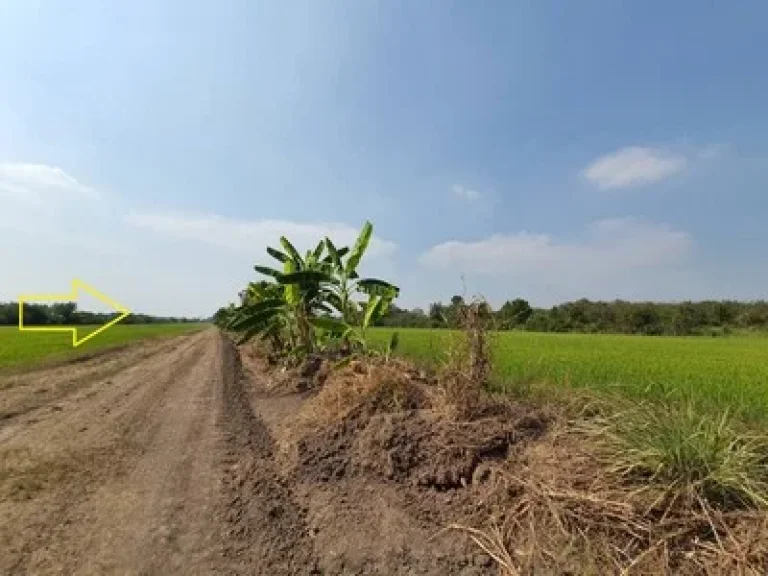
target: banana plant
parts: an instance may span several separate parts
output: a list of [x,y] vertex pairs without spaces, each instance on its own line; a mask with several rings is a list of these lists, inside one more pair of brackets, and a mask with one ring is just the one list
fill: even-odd
[[323,317],[316,317],[311,320],[313,325],[340,338],[344,341],[355,345],[363,349],[367,349],[366,336],[366,331],[388,312],[391,303],[398,294],[397,288],[393,286],[387,291],[380,288],[375,293],[369,294],[367,302],[361,303],[363,311],[359,325],[347,322],[343,318]]
[[237,308],[234,303],[230,303],[225,307],[223,307],[216,311],[213,319],[215,324],[220,327],[226,328],[229,323],[234,316],[236,312]]
[[289,312],[284,305],[284,301],[280,298],[268,298],[263,300],[246,302],[235,310],[227,325],[227,329],[243,333],[239,343],[247,341],[260,334],[267,338],[273,335],[278,335],[289,321]]
[[291,338],[287,310],[282,309],[282,288],[277,284],[264,281],[250,282],[241,294],[242,305],[230,314],[230,319],[227,328],[245,333],[239,342],[250,340],[255,335],[260,334],[262,339],[270,341],[274,350],[279,351],[285,348],[285,338]]
[[[399,289],[390,283],[374,278],[361,279],[357,270],[371,240],[373,228],[370,222],[366,221],[351,251],[348,247],[337,248],[329,238],[322,239],[313,250],[309,250],[302,256],[286,237],[280,237],[280,248],[267,247],[267,253],[281,264],[280,269],[256,264],[255,271],[271,279],[251,283],[241,294],[241,305],[229,316],[228,328],[244,333],[240,341],[246,341],[258,335],[272,342],[273,347],[286,347],[291,354],[315,351],[317,347],[317,329],[327,338],[340,338],[343,344],[355,343],[365,348],[365,331],[387,312],[392,301],[399,294]],[[355,301],[355,297],[360,294],[367,295],[367,300]]]
[[[373,226],[370,222],[366,221],[351,251],[346,248],[337,249],[330,238],[326,237],[324,241],[329,254],[327,259],[331,267],[333,277],[328,287],[329,295],[329,301],[341,315],[344,322],[348,324],[354,323],[357,313],[367,309],[367,305],[354,302],[352,298],[357,291],[370,295],[377,295],[386,296],[394,292],[393,298],[399,294],[399,288],[385,281],[374,278],[360,279],[357,269],[368,247],[372,236]],[[348,254],[346,260],[343,259]]]
[[274,282],[264,281],[250,284],[246,296],[247,301],[230,326],[234,330],[244,331],[244,342],[258,334],[272,338],[274,343],[282,334],[286,337],[292,349],[299,348],[309,351],[315,350],[315,333],[308,319],[317,314],[331,311],[324,299],[323,287],[331,278],[329,264],[321,262],[324,245],[321,241],[313,251],[308,251],[303,258],[287,238],[280,237],[281,250],[269,246],[266,252],[282,264],[282,270],[260,265],[254,267],[257,272],[272,278]]
[[257,282],[249,282],[244,292],[244,303],[255,303],[266,299],[275,298],[281,298],[281,293],[280,286],[274,283],[263,281]]

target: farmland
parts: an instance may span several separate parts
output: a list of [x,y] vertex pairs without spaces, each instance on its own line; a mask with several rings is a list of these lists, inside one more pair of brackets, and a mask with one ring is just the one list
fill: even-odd
[[[721,338],[691,337],[657,337],[610,335],[548,334],[524,332],[497,332],[491,336],[494,364],[494,380],[497,386],[510,388],[534,381],[564,386],[585,387],[601,390],[619,391],[630,396],[662,400],[685,400],[703,408],[722,409],[727,407],[747,417],[768,418],[768,339],[762,336],[744,336]],[[448,330],[399,329],[399,353],[424,364],[433,364],[442,359],[456,333]],[[370,337],[374,346],[384,346],[394,329],[377,328],[371,331]]]
[[[20,332],[16,326],[0,326],[0,368],[26,366],[43,361],[65,359],[124,344],[140,339],[177,335],[202,328],[200,324],[182,323],[174,324],[116,325],[91,340],[76,348],[72,347],[71,335],[67,333],[43,332]],[[78,330],[81,337],[98,327],[80,326]]]
[[[72,351],[68,334],[20,333],[13,327],[0,332],[0,357],[10,369],[0,371],[0,538],[11,552],[0,558],[0,573],[285,574],[405,574],[481,576],[531,574],[765,573],[768,550],[764,529],[768,520],[767,339],[755,336],[687,337],[624,336],[488,331],[492,318],[485,302],[453,300],[444,317],[463,329],[396,329],[374,328],[386,316],[401,289],[383,279],[361,277],[357,271],[373,232],[367,221],[351,249],[324,238],[303,256],[285,236],[266,250],[281,269],[256,264],[257,278],[236,295],[240,303],[220,308],[213,317],[218,327],[190,324],[120,326]],[[51,307],[51,317],[63,320],[61,309]],[[440,365],[431,374],[417,364]]]

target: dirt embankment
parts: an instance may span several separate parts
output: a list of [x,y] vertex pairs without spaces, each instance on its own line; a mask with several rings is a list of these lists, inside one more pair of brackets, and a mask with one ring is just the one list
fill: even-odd
[[343,368],[311,357],[302,367],[287,371],[268,367],[246,348],[242,352],[250,403],[273,438],[273,467],[289,488],[314,548],[311,567],[317,566],[323,574],[457,574],[461,576],[541,574],[768,574],[767,515],[764,509],[705,500],[696,492],[675,493],[647,476],[624,474],[614,466],[617,454],[610,446],[600,406],[589,402],[550,408],[487,394],[465,369],[467,364],[449,365],[433,378],[403,361],[372,358],[352,361]]
[[[283,478],[292,485],[294,500],[306,511],[305,520],[322,574],[452,575],[473,576],[499,574],[493,559],[476,547],[464,533],[447,529],[452,523],[485,524],[495,495],[493,470],[545,431],[547,420],[534,411],[505,403],[493,406],[470,419],[450,417],[438,392],[405,365],[396,362],[378,365],[365,363],[336,372],[322,388],[296,393],[291,379],[274,382],[264,377],[251,379],[251,404],[275,440],[277,462]],[[245,352],[243,356],[246,374],[264,374],[258,359]]]

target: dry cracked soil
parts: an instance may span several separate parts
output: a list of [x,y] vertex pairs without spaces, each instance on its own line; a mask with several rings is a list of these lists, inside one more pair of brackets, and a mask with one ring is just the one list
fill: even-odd
[[300,394],[277,396],[265,394],[258,383],[259,374],[244,369],[238,351],[218,330],[211,329],[161,341],[141,342],[84,360],[23,372],[0,374],[0,574],[184,574],[352,574],[457,574],[471,576],[496,573],[488,557],[474,552],[465,539],[439,530],[451,519],[440,515],[442,500],[461,499],[460,495],[397,485],[387,478],[341,475],[332,482],[313,476],[324,468],[319,464],[306,474],[284,472],[274,438],[282,423],[296,413],[305,398]]

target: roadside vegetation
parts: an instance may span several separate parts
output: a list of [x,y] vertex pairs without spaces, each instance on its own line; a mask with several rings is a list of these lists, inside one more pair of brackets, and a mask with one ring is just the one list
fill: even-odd
[[[173,336],[200,329],[211,325],[196,323],[177,323],[171,324],[127,325],[118,324],[77,348],[73,348],[70,334],[39,332],[19,332],[18,327],[0,326],[0,369],[32,366],[44,361],[66,360],[124,344],[141,339]],[[81,335],[87,334],[90,326],[80,326]],[[96,329],[100,326],[96,325],[91,328]]]
[[[271,387],[311,393],[276,438],[279,459],[290,474],[307,482],[349,481],[356,476],[395,484],[414,501],[429,502],[431,516],[445,519],[445,531],[463,533],[494,561],[500,574],[768,574],[768,441],[763,420],[768,393],[765,349],[751,339],[652,338],[582,335],[517,334],[494,331],[499,315],[481,300],[454,299],[449,308],[434,314],[435,323],[455,330],[400,330],[373,328],[400,313],[394,304],[399,288],[382,279],[361,279],[357,271],[373,232],[368,222],[352,248],[338,247],[327,237],[303,255],[285,238],[267,253],[281,264],[280,269],[256,265],[262,279],[249,284],[240,295],[240,302],[217,311],[217,324],[234,335],[246,360],[257,362]],[[452,491],[458,496],[441,501],[424,495]]]

